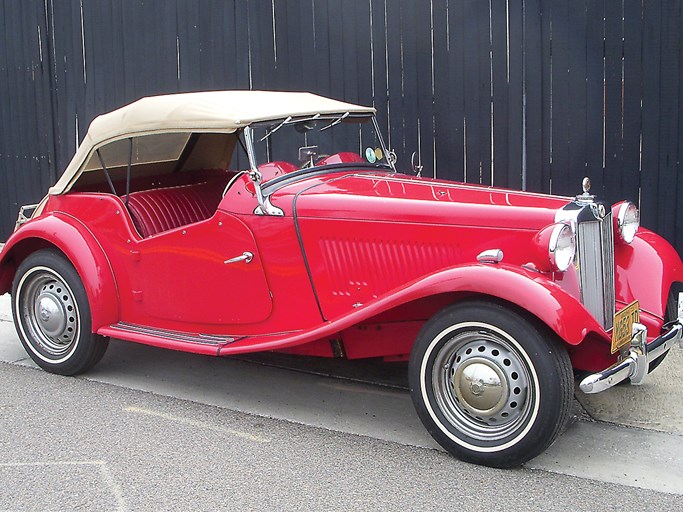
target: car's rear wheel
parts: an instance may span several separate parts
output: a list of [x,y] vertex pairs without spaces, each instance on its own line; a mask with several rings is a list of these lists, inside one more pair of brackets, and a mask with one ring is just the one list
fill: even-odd
[[544,451],[562,431],[568,419],[573,395],[573,380],[570,360],[565,350],[554,336],[517,313],[497,303],[473,301],[446,308],[426,323],[418,337],[412,351],[409,372],[411,393],[418,415],[430,433],[445,449],[462,460],[497,467],[512,467],[523,463]]
[[12,307],[15,324],[21,341],[29,356],[42,368],[53,373],[64,375],[74,375],[88,370],[102,358],[108,346],[108,339],[92,333],[90,309],[86,292],[78,274],[69,261],[59,254],[50,250],[41,250],[30,255],[19,265],[13,282],[12,297]]

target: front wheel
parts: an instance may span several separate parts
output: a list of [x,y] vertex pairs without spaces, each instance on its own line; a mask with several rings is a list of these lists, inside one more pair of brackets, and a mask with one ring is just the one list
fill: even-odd
[[42,368],[53,373],[64,375],[74,375],[88,370],[102,358],[108,346],[108,339],[92,333],[90,309],[86,292],[78,274],[70,262],[57,252],[49,250],[41,250],[30,255],[19,265],[14,279],[12,293],[12,307],[15,324],[21,341],[29,356]]
[[473,301],[446,308],[426,323],[413,346],[409,368],[409,376],[412,399],[420,419],[437,442],[455,456],[465,461],[496,467],[512,467],[524,463],[544,451],[564,429],[569,416],[573,394],[573,381],[570,360],[565,350],[554,337],[514,311],[496,303]]

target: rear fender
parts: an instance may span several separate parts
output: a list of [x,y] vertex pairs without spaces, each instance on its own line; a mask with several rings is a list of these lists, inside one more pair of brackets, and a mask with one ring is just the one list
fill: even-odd
[[117,288],[111,267],[99,243],[88,229],[76,219],[68,215],[60,213],[51,213],[24,224],[21,228],[11,235],[0,254],[0,294],[9,292],[16,269],[26,257],[37,250],[53,247],[59,249],[74,266],[84,285],[90,305],[93,333],[105,325],[110,325],[118,320],[119,316]]

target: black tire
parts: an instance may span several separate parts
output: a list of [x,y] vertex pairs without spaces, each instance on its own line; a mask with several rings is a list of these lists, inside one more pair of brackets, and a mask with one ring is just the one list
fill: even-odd
[[664,360],[668,354],[669,350],[649,363],[648,372],[648,374],[653,372]]
[[496,303],[481,301],[470,301],[445,308],[424,325],[413,347],[409,367],[409,378],[412,399],[420,419],[437,442],[453,455],[464,461],[495,467],[505,468],[517,466],[533,458],[548,448],[564,429],[569,417],[573,395],[573,374],[568,354],[556,336],[508,308]]
[[[678,293],[683,291],[683,283],[676,282],[673,283],[669,292],[669,296],[666,307],[664,322],[668,323],[675,320],[678,316]],[[669,350],[649,363],[648,374],[653,372],[665,359],[669,352]]]
[[100,361],[108,346],[108,339],[91,332],[91,314],[86,291],[78,274],[70,262],[59,253],[51,250],[41,250],[30,255],[18,267],[12,286],[12,309],[15,325],[20,339],[26,351],[36,364],[47,371],[62,375],[74,375],[87,371]]

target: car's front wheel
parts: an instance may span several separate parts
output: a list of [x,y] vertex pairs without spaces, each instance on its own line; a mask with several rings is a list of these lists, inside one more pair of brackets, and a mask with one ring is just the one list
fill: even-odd
[[418,336],[411,355],[409,374],[411,393],[418,415],[434,439],[456,457],[469,462],[497,467],[512,467],[523,463],[544,451],[562,431],[568,419],[573,395],[573,381],[571,365],[566,351],[554,337],[521,315],[500,304],[481,301],[471,301],[446,308],[426,323]]
[[15,324],[21,341],[29,356],[42,368],[53,373],[64,375],[74,375],[88,370],[102,358],[108,346],[108,339],[91,332],[90,307],[85,289],[78,274],[70,262],[57,252],[49,250],[41,250],[30,255],[19,265],[13,282],[12,295],[12,307]]

